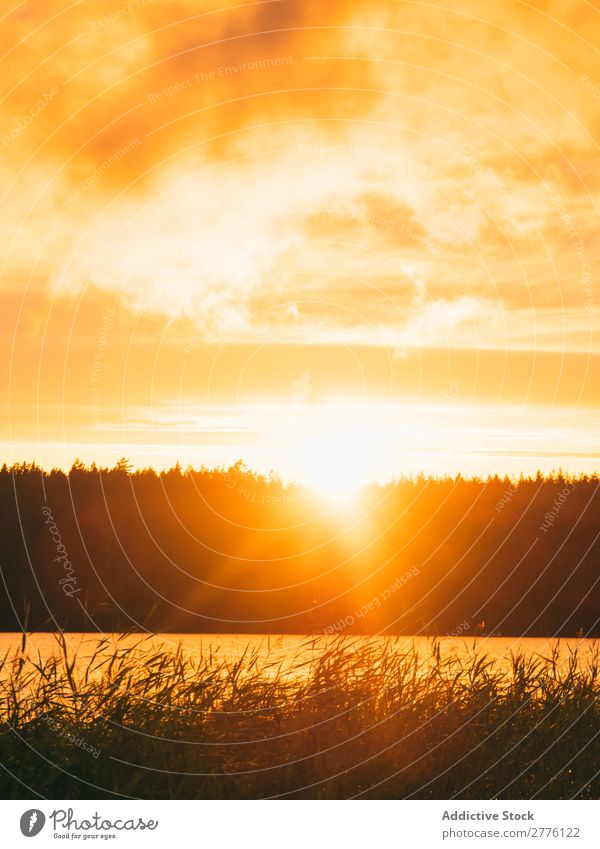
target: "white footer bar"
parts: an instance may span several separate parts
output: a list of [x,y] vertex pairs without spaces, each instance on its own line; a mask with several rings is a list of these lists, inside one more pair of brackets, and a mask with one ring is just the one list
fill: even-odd
[[0,801],[0,845],[9,849],[14,846],[107,845],[122,847],[207,847],[213,849],[369,849],[380,846],[384,849],[486,846],[513,849],[521,847],[569,847],[573,849],[597,849],[600,845],[600,801],[479,801],[467,802],[421,801],[79,801]]

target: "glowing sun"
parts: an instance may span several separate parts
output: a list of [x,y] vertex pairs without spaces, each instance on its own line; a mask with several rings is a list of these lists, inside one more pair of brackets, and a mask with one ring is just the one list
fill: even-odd
[[374,463],[374,454],[373,433],[363,424],[341,424],[325,426],[322,430],[305,435],[299,439],[295,465],[298,469],[298,475],[303,483],[321,494],[334,499],[346,500],[353,497],[359,489],[373,479]]

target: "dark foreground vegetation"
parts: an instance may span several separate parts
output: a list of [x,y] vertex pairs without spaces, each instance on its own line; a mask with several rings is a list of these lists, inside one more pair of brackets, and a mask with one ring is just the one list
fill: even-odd
[[547,657],[513,656],[507,666],[497,666],[477,652],[445,657],[434,642],[425,667],[414,651],[389,642],[337,638],[286,671],[250,651],[238,661],[225,663],[212,656],[186,657],[181,651],[165,652],[146,644],[110,649],[101,643],[86,661],[73,662],[64,643],[54,658],[27,660],[27,649],[4,662],[0,671],[1,797],[107,798],[124,797],[155,798],[340,798],[355,797],[472,799],[597,798],[600,794],[600,681],[597,655],[585,666],[573,652],[562,666],[555,651]]
[[239,464],[228,470],[173,470],[159,474],[152,470],[131,473],[125,460],[112,469],[86,468],[76,463],[68,475],[25,465],[0,470],[0,626],[3,630],[42,629],[119,631],[144,628],[154,631],[205,632],[463,634],[488,633],[538,636],[600,635],[599,477],[479,480],[417,478],[363,491],[356,503],[321,502],[305,490],[251,474]]

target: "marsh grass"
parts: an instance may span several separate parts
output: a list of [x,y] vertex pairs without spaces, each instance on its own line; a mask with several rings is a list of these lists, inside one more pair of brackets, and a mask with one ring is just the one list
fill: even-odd
[[226,660],[209,651],[193,654],[164,648],[149,640],[112,642],[103,638],[86,657],[73,655],[59,633],[56,653],[44,657],[29,651],[25,635],[19,650],[0,659],[1,797],[95,798],[110,797],[173,798],[355,797],[418,798],[598,798],[600,761],[599,657],[596,649],[583,660],[574,648],[565,656],[555,644],[548,656],[512,654],[503,665],[480,652],[474,642],[464,653],[445,655],[434,639],[426,656],[400,642],[349,638],[309,643],[289,662],[263,655],[249,646],[238,660]]

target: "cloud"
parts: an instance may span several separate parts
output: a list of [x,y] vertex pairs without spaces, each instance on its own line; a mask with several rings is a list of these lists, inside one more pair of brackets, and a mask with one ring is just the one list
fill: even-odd
[[[180,0],[170,3],[92,1],[70,6],[53,0],[21,5],[4,19],[5,51],[1,60],[0,143],[3,155],[2,281],[47,285],[54,297],[79,295],[93,288],[116,296],[132,311],[192,320],[206,338],[232,342],[282,330],[299,337],[400,339],[400,346],[448,338],[451,344],[518,344],[492,329],[494,305],[500,303],[522,344],[540,345],[539,326],[545,346],[580,348],[595,311],[592,272],[599,258],[592,226],[599,194],[595,172],[600,65],[588,38],[596,13],[575,3],[506,4],[500,9],[465,0],[445,10],[411,3],[283,1],[224,6]],[[471,324],[487,332],[466,334]]]

